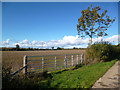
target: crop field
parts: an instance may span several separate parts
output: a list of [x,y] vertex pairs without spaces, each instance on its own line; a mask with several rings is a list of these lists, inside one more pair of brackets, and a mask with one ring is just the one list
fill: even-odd
[[84,54],[85,52],[85,50],[47,50],[45,51],[3,51],[2,54],[2,66],[6,68],[9,67],[11,68],[12,72],[16,71],[17,70],[23,66],[23,58],[25,55],[28,56],[34,56],[49,55],[58,55],[73,54]]

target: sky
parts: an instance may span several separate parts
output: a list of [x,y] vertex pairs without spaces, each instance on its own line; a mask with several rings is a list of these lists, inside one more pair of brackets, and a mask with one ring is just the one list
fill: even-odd
[[[27,47],[38,48],[49,48],[53,47],[58,48],[56,47],[71,48],[75,47],[82,48],[86,48],[89,42],[89,37],[86,37],[82,39],[78,37],[77,33],[78,34],[76,25],[78,24],[78,19],[82,14],[81,15],[81,10],[85,10],[89,6],[92,4],[93,7],[98,6],[102,7],[100,8],[102,9],[98,12],[101,13],[106,9],[108,10],[107,15],[109,15],[112,20],[115,16],[116,20],[112,25],[107,31],[108,35],[107,37],[103,37],[103,39],[112,43],[113,44],[117,44],[118,40],[118,3],[116,2],[68,2],[15,2],[3,2],[2,5],[2,41],[1,46],[4,47],[15,47],[17,43],[18,44],[22,47],[29,48]],[[95,38],[94,37],[93,42],[100,41],[101,37],[97,39]]]

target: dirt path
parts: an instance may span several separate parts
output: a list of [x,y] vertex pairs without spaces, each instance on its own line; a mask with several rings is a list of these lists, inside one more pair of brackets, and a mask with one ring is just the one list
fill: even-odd
[[104,75],[98,80],[96,82],[93,86],[92,88],[118,88],[118,86],[120,90],[120,61],[117,61]]

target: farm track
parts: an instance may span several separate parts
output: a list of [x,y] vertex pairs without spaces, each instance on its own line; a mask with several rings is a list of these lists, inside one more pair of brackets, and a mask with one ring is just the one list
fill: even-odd
[[45,51],[2,51],[2,66],[6,68],[9,67],[11,67],[12,72],[16,71],[17,70],[21,67],[23,66],[23,59],[24,55],[30,56],[34,56],[49,55],[58,55],[73,54],[80,54],[85,53],[85,50],[47,50]]

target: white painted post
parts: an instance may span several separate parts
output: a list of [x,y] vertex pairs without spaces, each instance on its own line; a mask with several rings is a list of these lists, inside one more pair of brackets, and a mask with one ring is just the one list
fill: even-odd
[[24,70],[23,69],[23,74],[27,74],[27,65],[26,67],[27,63],[27,56],[25,54],[23,61],[23,67],[26,66]]
[[44,57],[42,57],[42,72],[44,72]]
[[65,63],[65,68],[67,68],[67,58],[65,54],[65,61],[64,59]]
[[72,67],[73,65],[73,55],[71,56],[72,60]]
[[56,69],[56,55],[55,57],[55,71]]
[[76,55],[77,57],[76,56],[77,62],[78,65],[78,55]]

